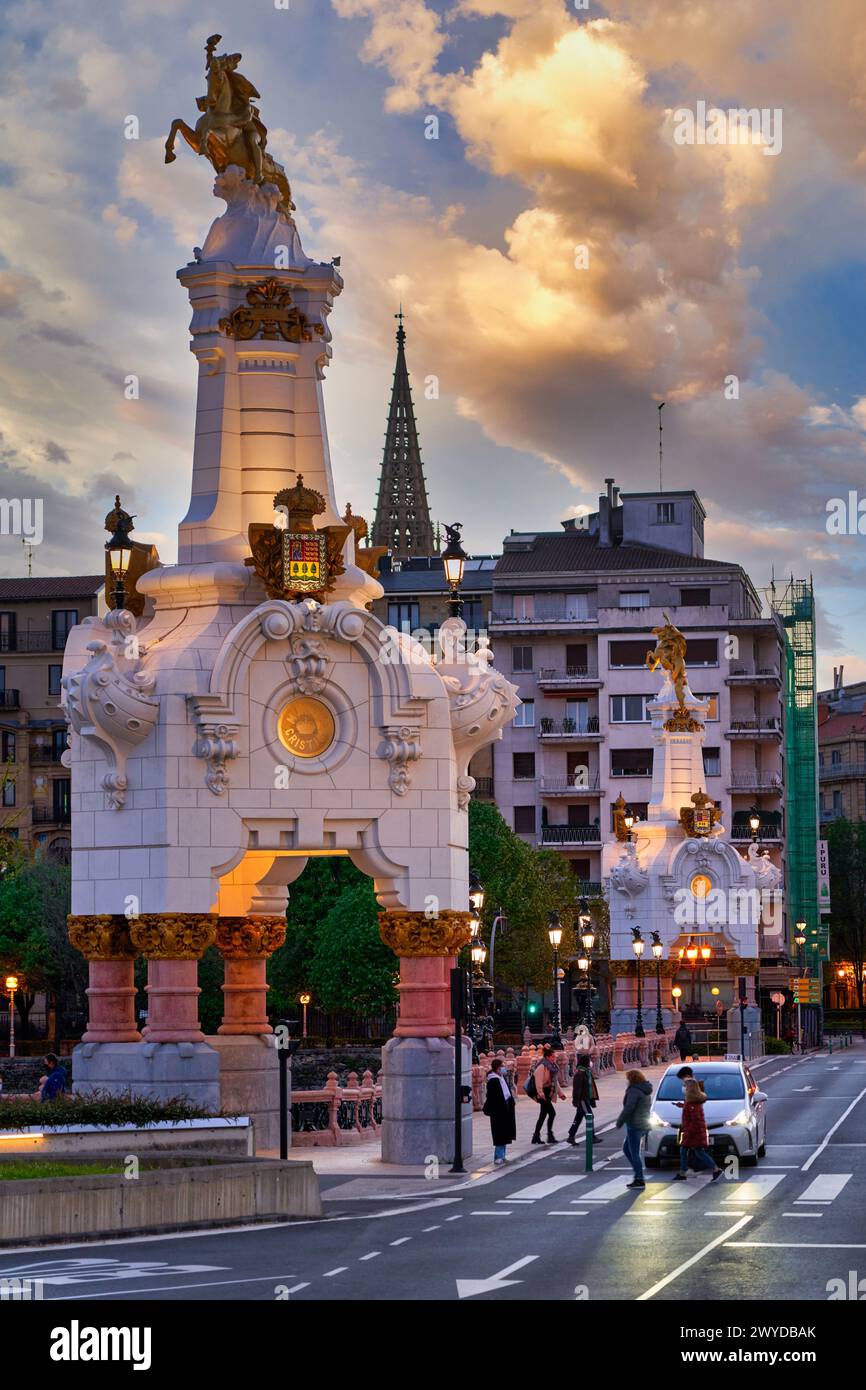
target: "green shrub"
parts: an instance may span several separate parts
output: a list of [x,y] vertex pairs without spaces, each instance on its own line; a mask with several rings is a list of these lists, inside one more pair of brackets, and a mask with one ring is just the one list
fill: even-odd
[[791,1046],[783,1040],[777,1038],[765,1037],[765,1052],[768,1054],[791,1054],[792,1050]]
[[0,1101],[0,1129],[5,1130],[33,1127],[67,1128],[82,1125],[113,1126],[129,1123],[141,1128],[163,1121],[173,1122],[209,1117],[208,1112],[178,1097],[164,1101],[128,1095],[96,1094],[88,1097],[61,1098],[45,1103],[28,1099]]

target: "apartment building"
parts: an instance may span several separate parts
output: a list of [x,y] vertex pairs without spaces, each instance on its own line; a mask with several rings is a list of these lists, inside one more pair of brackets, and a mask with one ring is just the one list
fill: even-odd
[[3,768],[0,816],[0,834],[34,846],[43,846],[50,855],[67,858],[70,846],[70,777],[62,763],[68,733],[60,702],[63,652],[70,629],[86,617],[104,610],[104,574],[74,577],[0,579],[0,734]]
[[818,693],[819,818],[822,826],[843,817],[849,820],[866,819],[866,682],[858,682],[845,687],[842,682],[843,671],[841,667],[835,673],[834,689]]
[[776,618],[762,616],[762,604],[747,574],[738,565],[704,558],[704,508],[695,492],[621,493],[610,478],[596,512],[555,532],[511,532],[494,571],[489,633],[498,666],[517,684],[523,702],[516,719],[493,749],[495,800],[506,819],[526,840],[562,853],[589,892],[601,887],[601,843],[613,834],[614,804],[621,795],[637,817],[645,817],[652,779],[653,745],[647,705],[659,687],[659,677],[646,668],[646,654],[655,644],[651,631],[669,616],[688,638],[687,665],[693,694],[710,701],[704,749],[705,790],[723,809],[723,824],[744,848],[751,839],[749,816],[753,806],[760,810],[760,840],[781,863],[784,839],[783,638]]

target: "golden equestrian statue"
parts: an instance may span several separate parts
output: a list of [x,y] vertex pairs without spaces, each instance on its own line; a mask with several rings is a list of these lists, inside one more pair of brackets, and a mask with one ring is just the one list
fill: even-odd
[[670,675],[676,694],[679,706],[683,710],[687,684],[687,676],[685,664],[686,639],[682,632],[672,624],[667,613],[662,613],[665,620],[664,626],[653,628],[652,632],[657,641],[655,650],[646,652],[646,666],[652,673],[660,667]]
[[195,100],[202,114],[194,129],[179,117],[173,121],[165,146],[165,163],[172,163],[176,158],[174,143],[179,132],[196,153],[207,157],[218,174],[231,165],[240,166],[251,182],[275,184],[281,195],[278,208],[288,219],[295,208],[285,170],[266,152],[267,130],[252,99],[259,97],[258,90],[236,69],[242,57],[240,53],[216,55],[215,50],[223,36],[215,33],[206,42],[207,94]]

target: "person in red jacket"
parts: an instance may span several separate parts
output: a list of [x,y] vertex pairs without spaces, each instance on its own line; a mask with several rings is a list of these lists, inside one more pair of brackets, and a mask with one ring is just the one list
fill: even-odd
[[[690,1067],[682,1067],[676,1075],[683,1085],[684,1101],[674,1103],[682,1109],[681,1145],[686,1164],[690,1162],[697,1169],[711,1169],[713,1182],[722,1176],[723,1170],[717,1166],[709,1150],[709,1142],[704,1113],[704,1106],[708,1098]],[[674,1181],[686,1181],[687,1173],[681,1161],[681,1169],[675,1176]]]

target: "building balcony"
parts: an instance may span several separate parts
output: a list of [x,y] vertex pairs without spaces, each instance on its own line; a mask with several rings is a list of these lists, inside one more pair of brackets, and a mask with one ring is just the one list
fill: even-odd
[[51,747],[34,747],[30,747],[29,758],[31,765],[61,765],[63,754],[68,750]]
[[596,622],[596,615],[579,609],[572,610],[562,609],[543,614],[537,614],[530,617],[517,617],[512,613],[491,611],[488,622],[489,632],[508,633],[537,634],[546,631],[556,632],[577,629],[592,629]]
[[601,787],[598,775],[589,778],[583,783],[572,778],[562,777],[541,777],[539,785],[540,795],[547,796],[577,798],[584,796],[604,796],[607,792]]
[[782,680],[780,671],[774,667],[757,668],[751,669],[744,666],[735,666],[725,679],[728,686],[760,686],[781,689]]
[[20,706],[20,692],[16,689],[5,689],[0,692],[0,709],[18,709]]
[[[652,628],[663,625],[667,621],[666,614],[673,614],[676,625],[682,629],[701,629],[727,631],[728,607],[721,603],[707,606],[687,605],[655,605],[640,607],[598,606],[598,624],[600,629],[607,631],[626,630],[650,633]],[[654,639],[648,636],[648,650],[654,645]]]
[[540,669],[536,676],[536,682],[540,689],[545,691],[587,689],[601,689],[604,683],[599,676],[597,670],[587,667],[568,667],[562,670],[547,668]]
[[761,741],[781,741],[783,735],[780,718],[776,716],[760,716],[756,718],[744,719],[732,719],[730,728],[725,731],[726,738]]
[[[781,843],[783,836],[781,819],[765,816],[761,816],[760,826],[757,839],[762,844]],[[739,843],[752,840],[752,831],[748,819],[740,820],[735,819],[732,823],[730,835],[731,841]]]
[[66,635],[60,641],[60,633],[56,634],[49,628],[44,629],[32,629],[25,631],[19,631],[14,634],[0,634],[0,653],[10,653],[27,654],[63,651],[66,643]]
[[727,790],[730,794],[756,792],[780,795],[784,792],[781,778],[778,774],[762,772],[758,770],[732,770]]
[[547,847],[568,847],[573,845],[600,844],[601,840],[600,826],[542,825],[541,830],[541,837],[538,844]]
[[567,718],[560,720],[544,717],[539,722],[538,737],[543,741],[585,741],[589,739],[600,740],[604,738],[599,726],[599,717],[595,715],[582,720]]
[[31,809],[32,824],[37,825],[70,825],[70,808],[55,808],[51,806],[42,806],[34,805]]
[[819,768],[818,776],[820,781],[837,781],[853,779],[861,780],[866,778],[866,762],[852,762],[845,764],[830,764]]
[[579,896],[583,896],[589,898],[597,898],[603,896],[603,885],[601,881],[578,881],[575,886]]
[[492,777],[479,777],[475,779],[475,788],[472,795],[479,799],[486,800],[492,800],[494,793],[494,781]]

